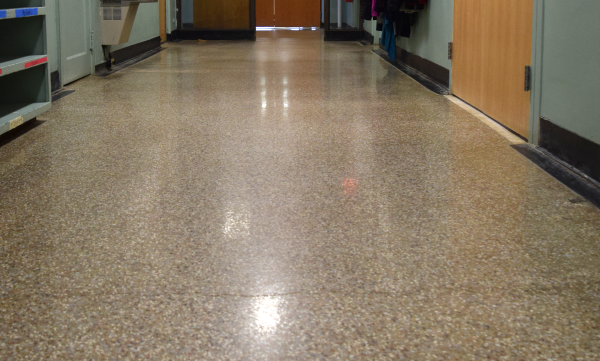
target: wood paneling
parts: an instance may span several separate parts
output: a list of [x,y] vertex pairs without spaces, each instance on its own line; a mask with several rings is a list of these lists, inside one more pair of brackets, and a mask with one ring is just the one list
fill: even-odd
[[161,42],[165,42],[167,40],[166,23],[166,0],[159,0],[159,30],[161,41]]
[[321,4],[320,0],[275,0],[275,25],[279,27],[320,27]]
[[250,26],[250,7],[249,0],[194,0],[194,27],[200,29],[248,29]]
[[452,92],[456,95],[522,136],[528,137],[530,93],[524,91],[524,68],[531,63],[533,0],[454,0],[454,52],[452,70]]
[[274,0],[256,0],[256,26],[263,27],[270,27],[275,25],[274,2]]

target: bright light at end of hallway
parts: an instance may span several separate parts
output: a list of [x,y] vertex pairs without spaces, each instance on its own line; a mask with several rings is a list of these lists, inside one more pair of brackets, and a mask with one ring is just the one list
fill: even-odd
[[255,309],[256,329],[260,332],[264,334],[272,333],[276,328],[280,321],[279,306],[280,300],[270,297],[263,297],[256,301]]

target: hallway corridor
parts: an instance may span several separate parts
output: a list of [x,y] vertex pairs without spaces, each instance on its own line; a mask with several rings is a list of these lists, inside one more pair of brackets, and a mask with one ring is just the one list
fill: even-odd
[[0,360],[201,360],[346,360],[350,359],[379,360],[597,360],[600,354],[600,210],[565,187],[510,147],[509,142],[463,109],[428,90],[375,55],[371,47],[352,42],[322,42],[322,32],[259,32],[257,42],[220,41],[168,43],[160,54],[105,78],[90,76],[67,87],[76,92],[54,103],[53,109],[37,119],[40,124],[0,147]]

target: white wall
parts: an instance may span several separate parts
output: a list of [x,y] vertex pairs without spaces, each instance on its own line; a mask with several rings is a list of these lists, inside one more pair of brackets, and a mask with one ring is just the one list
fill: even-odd
[[[359,22],[359,12],[360,4],[359,0],[356,0],[351,3],[346,3],[345,0],[342,0],[342,22],[347,24],[353,27],[358,28]],[[330,0],[330,21],[333,25],[337,23],[337,14],[338,0]],[[322,2],[322,6],[325,4]]]
[[375,20],[365,20],[363,24],[364,30],[370,34],[373,35],[374,39],[374,44],[379,44],[379,41],[381,37],[381,31],[377,31],[376,29],[376,25],[377,21]]

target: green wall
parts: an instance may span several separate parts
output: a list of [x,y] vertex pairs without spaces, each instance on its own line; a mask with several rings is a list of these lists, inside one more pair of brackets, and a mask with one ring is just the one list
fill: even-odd
[[[425,10],[418,13],[416,22],[412,29],[411,38],[397,37],[397,46],[405,50],[435,63],[451,71],[452,63],[448,58],[448,43],[452,41],[453,27],[453,0],[432,0],[426,5]],[[364,26],[365,30],[374,36],[375,44],[378,44],[382,33],[375,30],[376,25],[376,21],[365,21]]]
[[[159,26],[158,22],[159,16],[158,7],[158,3],[141,3],[139,7],[130,38],[128,42],[123,44],[109,47],[111,51],[121,49],[159,36]],[[95,36],[94,53],[95,64],[97,65],[103,63],[104,59],[102,51],[101,34],[101,21],[99,4],[100,0],[92,0],[92,11],[95,22],[95,32],[97,35]]]
[[[158,3],[140,4],[132,31],[130,41],[124,44],[117,46],[112,46],[110,50],[116,50],[148,40],[159,36],[158,19]],[[47,16],[47,33],[49,66],[51,72],[59,71],[60,37],[59,39],[57,8],[56,4],[58,0],[46,0]],[[95,43],[93,47],[94,51],[93,56],[95,66],[105,61],[104,60],[101,41],[101,30],[99,4],[99,0],[89,0],[91,5],[91,17],[93,25]],[[176,29],[175,0],[167,0],[168,4],[167,16],[171,16],[171,22],[167,22],[167,31],[169,34],[172,29]]]
[[412,28],[411,37],[409,38],[397,37],[397,45],[403,49],[435,63],[447,69],[451,70],[452,62],[448,58],[448,43],[453,41],[453,0],[430,0],[426,6],[424,11],[419,12],[415,24]]
[[600,84],[600,48],[598,39],[600,34],[600,0],[580,0],[574,1],[546,0],[544,5],[543,30],[541,101],[541,116],[559,126],[596,143],[600,143],[600,102],[598,98],[598,84]]

